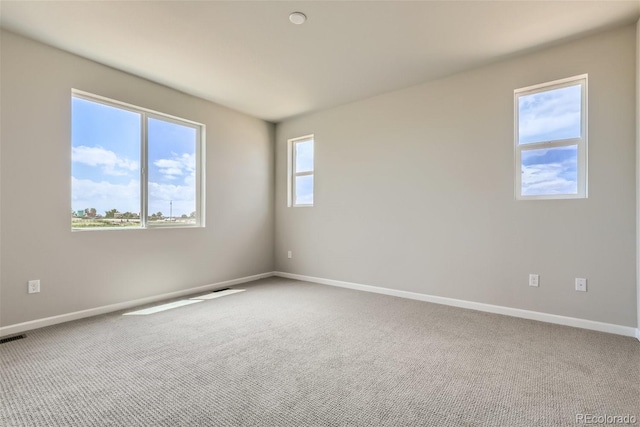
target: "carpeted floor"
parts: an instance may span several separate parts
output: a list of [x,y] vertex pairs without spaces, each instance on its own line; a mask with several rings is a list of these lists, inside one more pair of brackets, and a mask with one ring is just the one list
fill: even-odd
[[606,415],[634,415],[640,425],[640,344],[636,339],[391,297],[278,278],[270,278],[242,286],[247,291],[147,316],[122,316],[123,311],[27,332],[27,338],[0,345],[1,379],[0,426],[472,426],[575,426],[577,414]]

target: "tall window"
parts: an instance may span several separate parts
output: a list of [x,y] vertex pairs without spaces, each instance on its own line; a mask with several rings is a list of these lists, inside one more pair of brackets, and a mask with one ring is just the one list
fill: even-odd
[[587,198],[587,74],[560,80],[515,90],[515,145],[516,199],[542,199]]
[[176,226],[202,226],[202,211],[201,188],[202,164],[201,157],[204,126],[199,124],[75,90],[72,93],[72,198],[71,221],[72,229],[103,228],[138,228]]
[[310,135],[302,137],[288,140],[288,206],[298,207],[313,206],[314,200],[314,135]]

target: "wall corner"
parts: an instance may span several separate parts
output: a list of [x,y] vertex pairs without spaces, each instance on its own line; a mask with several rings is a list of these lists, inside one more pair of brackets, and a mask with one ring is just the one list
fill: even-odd
[[636,336],[640,341],[640,116],[640,29],[640,18],[636,25],[636,109],[635,113],[636,137],[636,281],[637,289],[636,291],[637,303],[636,307],[637,311],[637,331]]

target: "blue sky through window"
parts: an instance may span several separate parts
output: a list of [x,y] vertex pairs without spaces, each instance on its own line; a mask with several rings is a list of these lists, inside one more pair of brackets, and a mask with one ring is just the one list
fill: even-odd
[[572,138],[579,138],[581,134],[581,84],[526,95],[518,97],[519,119],[519,143],[524,144]]
[[313,147],[314,143],[313,139],[308,141],[300,142],[296,143],[296,172],[304,172],[313,170]]
[[194,128],[152,118],[148,119],[148,166],[149,170],[148,189],[148,214],[162,212],[164,216],[174,216],[188,215],[196,210],[196,189],[195,185],[196,163],[196,129]]
[[[314,140],[310,138],[310,140],[295,142],[295,173],[313,172],[314,168]],[[314,178],[313,173],[309,175],[301,175],[295,177],[295,204],[300,205],[313,205],[313,184]]]
[[566,194],[577,194],[577,145],[563,147],[558,147],[546,149],[530,150],[522,151],[522,195],[543,195]]
[[72,102],[72,210],[76,211],[95,208],[98,214],[104,215],[106,211],[114,208],[121,212],[140,213],[140,152],[141,114],[74,97]]
[[[130,212],[139,215],[141,207],[140,167],[141,163],[141,114],[72,96],[72,210],[76,212],[95,208],[98,215],[104,216],[107,210],[116,209],[120,213]],[[148,214],[162,212],[163,217],[189,215],[196,210],[196,151],[198,134],[196,128],[150,117],[147,122],[148,142]]]
[[309,204],[313,204],[313,175],[305,175],[296,177],[296,204],[304,205]]

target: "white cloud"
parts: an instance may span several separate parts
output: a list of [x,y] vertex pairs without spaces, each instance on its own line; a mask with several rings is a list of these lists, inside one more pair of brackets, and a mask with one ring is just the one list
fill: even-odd
[[[160,159],[153,162],[165,179],[171,181],[180,178],[183,183],[179,181],[171,182],[148,182],[149,204],[149,212],[162,212],[167,216],[170,211],[170,203],[172,203],[172,212],[175,217],[184,214],[189,215],[195,208],[195,155],[185,154],[181,155],[173,154],[171,159]],[[98,182],[90,179],[79,179],[72,176],[72,206],[74,210],[82,210],[86,208],[95,208],[102,216],[106,211],[114,208],[121,212],[131,211],[137,214],[140,210],[140,181],[132,179],[129,183],[121,184],[112,183],[104,180]],[[112,152],[99,147],[81,147],[74,147],[73,156],[73,161],[93,166],[102,166],[107,174],[117,175],[121,172],[138,169],[138,163],[119,158]]]
[[104,173],[108,175],[120,176],[127,175],[131,171],[136,171],[139,167],[139,162],[124,158],[120,158],[115,152],[105,149],[99,146],[94,147],[82,146],[72,147],[72,161],[95,167],[100,165]]
[[159,168],[159,172],[166,178],[164,179],[173,180],[177,177],[185,177],[185,183],[193,182],[192,180],[188,181],[190,177],[195,176],[196,161],[195,154],[188,154],[186,153],[179,155],[172,153],[173,157],[170,159],[160,159],[153,162],[154,165]]
[[182,169],[183,165],[179,161],[166,159],[161,159],[154,162],[153,164],[159,168],[161,173],[167,175],[183,175]]
[[104,181],[98,182],[86,179],[78,179],[72,176],[72,208],[75,210],[82,210],[86,208],[96,208],[99,214],[103,215],[106,211],[114,208],[121,212],[130,212],[139,213],[140,209],[140,182],[136,180],[132,180],[126,184],[115,184]]
[[530,139],[538,140],[537,136],[545,134],[554,134],[552,133],[563,131],[580,122],[580,112],[563,112],[557,115],[555,115],[542,117],[526,116],[520,121],[520,137],[522,141],[527,141]]
[[168,184],[164,184],[153,182],[149,182],[148,185],[149,196],[150,200],[181,201],[187,200],[190,201],[195,200],[195,188],[189,186]]
[[195,210],[195,203],[196,197],[195,190],[195,186],[183,185],[165,184],[154,182],[148,182],[149,202],[149,212],[162,212],[167,216],[170,212],[170,203],[172,203],[173,213],[174,216],[184,214],[188,215]]
[[521,142],[530,142],[539,141],[543,138],[556,139],[579,136],[581,115],[581,86],[571,86],[563,88],[519,97],[519,133]]
[[522,165],[522,195],[577,194],[577,181],[568,179],[562,175],[575,164],[575,160],[570,160],[560,163],[536,164],[526,166]]

